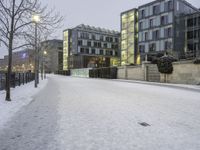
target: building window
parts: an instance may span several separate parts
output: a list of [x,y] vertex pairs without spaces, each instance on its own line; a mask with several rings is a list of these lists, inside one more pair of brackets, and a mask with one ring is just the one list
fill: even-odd
[[106,37],[106,41],[109,42],[111,42],[111,38],[110,37]]
[[149,24],[151,29],[153,26],[153,19],[150,19]]
[[107,48],[108,45],[106,44],[108,43],[104,43],[104,48]]
[[139,45],[139,49],[140,53],[145,53],[145,45]]
[[98,44],[98,48],[101,48],[101,42],[96,43]]
[[80,52],[83,53],[84,53],[84,48],[80,48]]
[[96,40],[96,38],[95,34],[92,34],[92,40]]
[[85,50],[87,55],[88,53],[89,55],[89,49],[87,48]]
[[167,38],[173,37],[172,36],[172,28],[170,27],[171,28],[166,28],[164,31],[164,37]]
[[100,41],[103,41],[103,35],[100,36]]
[[89,39],[89,34],[84,32],[83,32],[81,33],[80,34],[80,38],[87,39]]
[[78,40],[78,45],[81,46],[82,46],[83,43],[82,40]]
[[95,54],[96,53],[96,49],[92,49],[92,54]]
[[110,38],[110,42],[113,42],[113,38],[111,36]]
[[159,34],[159,30],[155,30],[157,31],[153,31],[153,40],[155,40],[159,39],[160,35]]
[[112,56],[113,55],[113,51],[110,51],[110,56]]
[[193,39],[194,35],[193,37],[193,31],[188,31],[187,34],[187,39]]
[[172,49],[172,42],[170,41],[166,41],[165,44],[165,50],[169,50]]
[[115,42],[117,43],[118,42],[118,38],[115,38]]
[[90,47],[91,47],[91,41],[87,41],[87,46]]
[[160,35],[159,34],[159,30],[156,30],[155,34],[156,32],[156,39],[159,39]]
[[[188,27],[193,27],[197,25],[197,18],[190,18],[192,19],[188,19],[187,24]],[[199,19],[200,19],[200,18],[199,17]],[[199,22],[200,24],[200,21]]]
[[94,47],[97,47],[97,42],[94,42]]
[[200,17],[198,17],[198,24],[200,27]]
[[161,16],[161,25],[165,25],[168,24],[168,16],[167,15],[165,16]]
[[168,2],[168,10],[172,10],[173,8],[173,4],[171,0],[169,1]]
[[104,52],[101,48],[100,53],[101,56],[102,54],[103,56]]
[[150,44],[149,45],[149,52],[155,52],[156,50],[156,44],[154,43]]
[[142,30],[143,28],[143,22],[140,22],[139,25],[139,29]]
[[153,6],[153,15],[156,15],[160,13],[160,9],[159,5],[155,5],[157,6]]
[[149,38],[148,37],[148,32],[145,32],[145,40],[146,42]]
[[173,10],[173,4],[171,0],[167,2],[165,2],[164,7],[164,11],[167,12]]
[[110,55],[110,51],[107,50],[106,53],[106,55],[110,56],[108,55]]
[[142,10],[141,13],[141,18],[145,18],[145,10]]

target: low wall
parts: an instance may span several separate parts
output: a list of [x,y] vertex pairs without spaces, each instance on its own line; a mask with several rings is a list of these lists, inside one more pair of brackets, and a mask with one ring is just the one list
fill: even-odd
[[[118,67],[117,76],[118,79],[141,80],[142,81],[163,82],[164,82],[164,75],[159,73],[158,70],[157,65],[153,64],[148,63],[150,62],[145,62],[140,66],[124,66]],[[167,76],[167,81],[168,83],[187,84],[200,84],[200,64],[193,64],[193,61],[180,61],[182,62],[177,62],[173,63],[173,66],[174,70],[172,74],[168,75]],[[92,68],[86,68],[82,69],[72,69],[71,72],[71,76],[80,77],[89,77],[89,70]]]
[[[167,82],[169,83],[186,84],[200,84],[200,64],[193,64],[193,61],[180,61],[182,62],[177,62],[173,63],[173,66],[174,70],[172,74],[168,75],[167,76]],[[164,76],[162,73],[161,78],[161,82],[165,81],[164,80]]]
[[[153,64],[148,63],[150,62],[145,62],[141,65],[143,66],[128,66],[118,67],[118,79],[140,80],[143,81],[161,82],[165,82],[165,78],[164,74],[160,74],[158,71],[157,65]],[[179,62],[174,62],[173,65],[174,70],[172,74],[166,76],[166,79],[168,83],[185,84],[200,84],[200,64],[193,64],[193,61],[181,61]]]
[[118,67],[118,79],[122,79],[135,80],[141,80],[146,81],[159,82],[160,80],[160,73],[158,72],[157,65],[153,64],[151,64],[148,62],[144,62],[142,65],[138,66],[126,66]]
[[78,77],[85,77],[89,78],[89,70],[92,68],[85,68],[81,69],[72,69],[70,70],[71,74],[71,76]]

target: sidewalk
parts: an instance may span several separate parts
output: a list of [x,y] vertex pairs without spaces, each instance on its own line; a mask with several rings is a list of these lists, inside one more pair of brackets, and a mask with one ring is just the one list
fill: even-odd
[[164,83],[155,82],[141,81],[137,80],[133,80],[117,79],[113,79],[113,81],[125,82],[132,83],[142,84],[151,85],[158,86],[167,87],[179,89],[189,90],[193,91],[200,92],[200,85],[194,85],[180,84]]
[[37,89],[36,87],[35,89],[34,85],[34,81],[31,82],[24,85],[18,86],[15,88],[11,88],[11,102],[7,101],[5,101],[5,95],[6,93],[4,89],[4,91],[0,91],[0,125],[0,129],[4,127],[5,123],[10,120],[15,113],[19,111],[22,107],[28,104],[33,100],[33,96],[34,96],[45,87],[48,81],[48,79],[44,80],[40,80],[40,83]]

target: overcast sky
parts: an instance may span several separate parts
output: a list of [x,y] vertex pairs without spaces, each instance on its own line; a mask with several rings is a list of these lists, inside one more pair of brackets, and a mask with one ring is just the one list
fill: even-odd
[[[54,34],[55,38],[63,39],[62,38],[62,31],[65,29],[69,28],[74,27],[80,24],[86,24],[90,25],[119,31],[120,27],[120,13],[126,10],[134,8],[146,3],[153,1],[151,0],[41,0],[42,3],[47,4],[51,8],[55,7],[54,8],[61,13],[61,14],[64,18],[63,27],[61,28]],[[200,0],[186,0],[198,8],[200,8]],[[1,46],[0,48],[0,57],[1,57],[6,54],[6,52]]]

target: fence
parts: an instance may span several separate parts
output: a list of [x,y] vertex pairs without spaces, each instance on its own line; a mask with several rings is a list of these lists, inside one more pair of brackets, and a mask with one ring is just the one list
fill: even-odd
[[89,77],[92,78],[100,78],[113,79],[117,79],[117,67],[111,67],[107,68],[100,68],[90,69],[89,72]]
[[[23,85],[34,80],[34,73],[28,72],[24,72],[26,73],[13,73],[11,74],[11,78],[10,83],[11,87],[15,88],[17,86]],[[0,75],[0,90],[2,90],[6,89],[6,79],[7,73],[5,73],[1,72]]]
[[55,74],[61,75],[70,76],[70,70],[65,71],[63,70],[59,70],[61,71],[56,71]]

